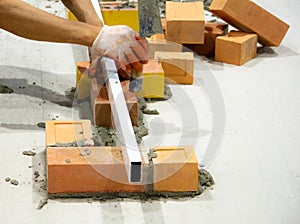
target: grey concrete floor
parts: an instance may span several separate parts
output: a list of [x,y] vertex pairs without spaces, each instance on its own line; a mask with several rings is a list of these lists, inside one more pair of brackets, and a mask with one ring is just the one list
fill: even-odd
[[[152,134],[144,139],[144,147],[159,145],[194,144],[198,158],[212,174],[216,182],[214,189],[205,191],[202,195],[191,199],[175,200],[170,199],[147,202],[132,200],[101,202],[84,199],[51,199],[41,210],[37,210],[40,201],[46,192],[40,187],[44,185],[44,169],[45,131],[35,125],[39,122],[54,119],[78,119],[78,110],[70,105],[64,94],[65,90],[75,85],[75,61],[88,59],[84,48],[74,45],[45,43],[26,40],[0,30],[0,83],[10,86],[16,91],[12,94],[0,94],[0,153],[0,204],[1,208],[0,217],[1,223],[291,223],[295,224],[300,223],[300,216],[298,212],[300,204],[300,141],[299,137],[300,129],[300,77],[298,73],[300,68],[299,17],[300,2],[296,0],[277,1],[265,0],[254,1],[291,25],[290,29],[280,47],[261,48],[257,57],[241,67],[215,62],[204,57],[196,57],[195,72],[196,83],[192,86],[171,86],[175,96],[171,101],[154,103],[148,106],[160,110],[160,116],[146,116],[147,124]],[[64,17],[64,9],[61,4],[53,1],[43,1],[31,0],[30,3]],[[34,150],[38,154],[33,157],[23,156],[23,150]],[[20,183],[17,187],[5,181],[6,177],[17,179]],[[34,179],[34,171],[39,171],[40,177]],[[50,4],[52,8],[45,8]]]

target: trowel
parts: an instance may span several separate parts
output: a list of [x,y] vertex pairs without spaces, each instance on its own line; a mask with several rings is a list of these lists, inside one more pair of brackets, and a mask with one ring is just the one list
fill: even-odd
[[[159,7],[158,2],[159,4],[159,0],[138,0],[138,12],[139,18],[140,36],[143,37],[150,37],[155,34],[159,33],[163,33],[163,31],[162,27]],[[141,91],[142,87],[143,79],[143,73],[141,72],[137,72],[133,70],[131,76],[131,78],[129,88],[131,92],[137,92]]]

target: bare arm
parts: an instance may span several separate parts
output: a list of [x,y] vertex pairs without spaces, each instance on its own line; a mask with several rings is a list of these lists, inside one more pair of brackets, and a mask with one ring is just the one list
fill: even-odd
[[74,14],[79,21],[87,23],[93,25],[102,27],[103,25],[96,13],[92,4],[91,0],[61,0],[66,7]]
[[[101,28],[102,23],[98,24],[96,20],[89,18],[85,18],[85,13],[81,7],[77,11],[73,9],[76,15],[83,21],[90,22],[92,25],[85,23],[61,18],[48,13],[34,7],[20,0],[0,0],[0,28],[4,29],[17,35],[28,39],[44,41],[55,42],[73,43],[88,46],[92,46],[93,42],[97,36]],[[74,0],[74,3],[79,2],[79,0]],[[90,0],[81,0],[85,2]],[[71,2],[66,0],[63,2]],[[72,5],[76,8],[76,4]]]

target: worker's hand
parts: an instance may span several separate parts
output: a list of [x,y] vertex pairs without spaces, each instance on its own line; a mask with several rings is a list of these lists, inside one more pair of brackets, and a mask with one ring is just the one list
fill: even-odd
[[91,53],[92,61],[99,57],[106,56],[114,59],[119,70],[121,75],[125,78],[130,78],[130,73],[131,75],[133,69],[138,72],[142,72],[143,68],[143,64],[147,63],[148,49],[148,44],[146,39],[139,37],[139,34],[129,27],[124,25],[117,25],[115,26],[104,26],[99,33],[93,44],[91,49]]

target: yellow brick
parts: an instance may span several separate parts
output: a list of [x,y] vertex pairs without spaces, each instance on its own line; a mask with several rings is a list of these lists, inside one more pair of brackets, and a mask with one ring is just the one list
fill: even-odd
[[[104,3],[100,3],[102,16],[104,21],[105,26],[106,25],[126,25],[130,27],[137,32],[139,32],[139,27],[138,12],[137,5],[136,8],[120,9],[115,9],[114,6],[119,3],[115,2],[102,2]],[[73,20],[77,20],[77,19],[73,13],[68,10],[67,12],[68,16],[69,19]]]
[[77,19],[73,13],[69,10],[67,10],[68,19],[76,21]]
[[104,22],[107,25],[126,25],[130,27],[137,32],[139,32],[139,28],[138,11],[137,4],[135,8],[116,9],[113,7],[117,5],[115,4],[119,4],[121,3],[113,2],[102,2],[101,4],[100,2],[101,10]]
[[87,71],[89,67],[90,63],[88,62],[77,62],[76,65],[76,84],[77,98],[79,99],[83,99],[88,97],[89,95],[90,97],[91,82],[88,76],[87,75]]
[[164,97],[164,72],[160,64],[157,60],[151,60],[146,64],[144,65],[143,72],[144,79],[143,80],[143,84],[141,92],[140,91],[138,95],[139,97],[152,98],[160,98]]

